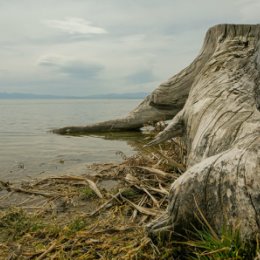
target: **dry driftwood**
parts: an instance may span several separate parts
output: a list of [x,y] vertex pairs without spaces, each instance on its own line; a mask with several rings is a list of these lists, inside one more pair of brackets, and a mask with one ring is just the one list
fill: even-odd
[[175,232],[183,233],[197,223],[197,216],[202,212],[209,223],[214,229],[219,231],[223,225],[235,226],[239,225],[242,237],[246,239],[254,239],[260,231],[260,159],[259,155],[260,139],[260,25],[218,25],[209,29],[206,35],[202,49],[197,58],[189,66],[160,86],[150,95],[133,111],[126,118],[103,122],[83,127],[67,127],[53,131],[60,134],[83,133],[97,131],[110,131],[133,130],[140,128],[146,123],[174,117],[170,125],[162,132],[150,144],[156,144],[177,136],[182,136],[186,139],[188,156],[187,163],[187,171],[173,183],[169,197],[169,206],[165,215],[155,223],[149,226],[149,230],[154,233],[170,228]]
[[259,108],[260,100],[260,25],[219,25],[210,29],[207,33],[202,52],[208,53],[208,59],[200,62],[200,69],[194,78],[189,94],[184,107],[174,118],[169,126],[154,139],[150,144],[156,144],[176,136],[185,136],[188,148],[187,171],[173,183],[170,191],[168,211],[165,216],[149,227],[151,232],[159,232],[170,226],[175,233],[184,233],[197,223],[197,217],[201,212],[214,230],[220,231],[223,226],[239,227],[243,239],[254,240],[260,232],[260,116]]

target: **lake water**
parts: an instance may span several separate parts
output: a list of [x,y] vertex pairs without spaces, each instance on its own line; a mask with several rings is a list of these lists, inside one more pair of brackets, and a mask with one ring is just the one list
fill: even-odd
[[48,175],[71,174],[80,174],[86,172],[86,164],[100,162],[120,161],[121,157],[115,153],[121,150],[125,155],[130,155],[134,153],[136,148],[134,143],[138,136],[130,133],[120,134],[116,137],[112,135],[100,136],[61,136],[48,132],[52,129],[70,125],[83,125],[103,120],[111,119],[123,116],[139,104],[142,100],[0,100],[0,180],[18,181],[25,180],[29,178],[39,178]]

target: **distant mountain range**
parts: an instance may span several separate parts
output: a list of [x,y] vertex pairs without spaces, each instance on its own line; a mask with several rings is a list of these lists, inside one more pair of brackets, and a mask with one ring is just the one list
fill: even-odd
[[118,94],[114,93],[106,94],[101,94],[79,97],[81,96],[68,96],[48,95],[43,95],[33,94],[27,93],[29,94],[21,93],[1,93],[0,91],[0,99],[142,99],[148,95],[149,94],[144,92],[130,93],[122,93]]

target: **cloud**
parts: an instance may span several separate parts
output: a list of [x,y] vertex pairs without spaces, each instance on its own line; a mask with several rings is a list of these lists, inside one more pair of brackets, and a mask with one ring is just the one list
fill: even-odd
[[37,63],[39,64],[37,65],[44,66],[55,67],[59,67],[66,62],[66,60],[63,56],[53,55],[48,55],[40,57]]
[[127,76],[126,79],[129,83],[134,84],[141,84],[151,82],[156,80],[157,79],[151,70],[146,69],[134,73]]
[[241,18],[242,22],[247,23],[256,23],[256,20],[258,24],[260,22],[259,15],[260,4],[259,0],[241,0],[237,2],[238,8],[239,6],[239,11]]
[[60,68],[62,72],[63,73],[68,75],[72,77],[81,78],[94,78],[98,77],[104,68],[102,65],[75,61],[68,64],[66,64]]
[[67,18],[63,20],[47,20],[43,22],[48,26],[73,35],[77,34],[79,35],[98,34],[104,34],[108,32],[104,29],[100,27],[94,26],[90,22],[85,20],[81,18],[77,18],[73,17],[75,18]]
[[81,79],[90,79],[97,78],[102,71],[104,70],[104,66],[100,64],[88,62],[77,60],[68,59],[68,58],[62,56],[52,55],[42,56],[38,61],[38,65],[52,69],[59,73],[72,78]]

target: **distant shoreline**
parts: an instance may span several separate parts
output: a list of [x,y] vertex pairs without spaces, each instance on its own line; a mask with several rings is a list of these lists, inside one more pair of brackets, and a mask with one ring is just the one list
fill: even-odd
[[81,96],[69,96],[49,95],[42,95],[26,93],[0,93],[0,100],[22,99],[47,99],[51,100],[56,99],[78,99],[82,100],[83,99],[141,99],[145,98],[148,94],[149,93],[142,92],[139,92],[135,93],[124,93],[118,94],[114,93],[106,94],[101,94],[79,97]]

